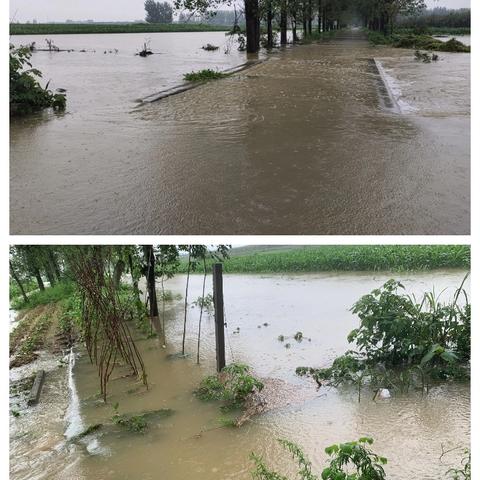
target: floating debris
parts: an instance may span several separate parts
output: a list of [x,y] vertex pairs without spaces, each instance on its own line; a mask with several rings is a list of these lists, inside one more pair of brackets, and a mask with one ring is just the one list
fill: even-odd
[[216,46],[209,43],[208,43],[200,48],[204,49],[202,50],[209,51],[215,51],[219,49],[219,46]]

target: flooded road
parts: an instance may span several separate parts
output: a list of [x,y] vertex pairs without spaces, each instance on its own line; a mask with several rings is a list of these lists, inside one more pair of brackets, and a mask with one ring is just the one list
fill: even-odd
[[[120,40],[99,35],[91,39],[91,47],[101,40],[95,53],[35,54],[33,61],[51,79],[68,90],[68,109],[64,115],[47,114],[11,122],[11,234],[22,234],[404,234],[469,234],[469,91],[470,54],[442,53],[439,63],[423,65],[414,60],[413,51],[371,46],[348,31],[330,42],[300,46],[276,51],[267,61],[242,73],[148,105],[135,107],[135,99],[178,81],[179,75],[202,65],[222,67],[243,62],[246,57],[233,49],[231,57],[220,50],[211,57],[198,48],[220,33],[193,34],[196,40],[182,40],[184,34],[164,34],[180,57],[168,66],[176,75],[164,74],[162,54],[145,59],[132,56],[141,38],[129,39],[128,61],[120,55],[98,53],[103,48],[120,48]],[[62,45],[83,45],[82,35],[62,39]],[[388,74],[386,88],[373,59]],[[166,44],[152,41],[152,50],[166,51]],[[181,56],[186,43],[190,46],[185,58]],[[198,63],[188,60],[198,54]]]
[[[107,405],[98,399],[99,386],[95,371],[84,354],[78,358],[73,377],[80,401],[80,421],[85,425],[108,422],[113,414],[112,405],[118,402],[120,414],[163,408],[174,408],[174,415],[154,422],[146,434],[106,433],[91,436],[80,443],[68,443],[63,439],[45,449],[43,458],[35,463],[31,461],[20,427],[15,427],[11,441],[12,479],[63,479],[60,464],[72,479],[151,479],[180,480],[193,477],[200,480],[249,479],[252,466],[249,455],[252,450],[263,455],[286,474],[295,472],[291,463],[276,442],[277,437],[292,439],[302,445],[318,472],[327,460],[323,448],[331,443],[351,440],[364,435],[372,435],[375,439],[374,450],[388,458],[387,473],[390,480],[409,480],[413,478],[439,480],[450,466],[459,464],[462,450],[455,450],[439,460],[443,449],[469,445],[470,432],[470,392],[468,383],[449,383],[432,388],[429,395],[422,397],[420,393],[394,394],[390,400],[372,402],[370,392],[366,391],[360,404],[353,389],[316,389],[308,381],[295,376],[295,368],[300,365],[325,365],[347,348],[346,336],[357,324],[357,319],[348,310],[355,301],[393,276],[404,283],[408,292],[419,294],[434,287],[446,302],[465,275],[461,270],[418,274],[332,273],[293,275],[224,275],[224,286],[227,329],[227,361],[250,363],[257,375],[281,379],[291,384],[313,389],[314,395],[302,403],[296,403],[254,418],[239,429],[219,428],[221,414],[218,405],[200,402],[191,393],[203,376],[214,372],[215,366],[213,317],[204,315],[200,366],[195,365],[196,332],[199,312],[198,308],[188,308],[186,352],[191,355],[184,359],[170,358],[180,350],[183,319],[183,299],[179,297],[166,307],[167,349],[162,348],[158,339],[146,339],[138,334],[137,343],[146,364],[150,387],[147,392],[131,379],[122,376],[127,371],[119,367],[114,373],[109,387],[111,394]],[[167,283],[166,288],[178,295],[184,295],[185,277],[180,275]],[[190,304],[201,294],[202,276],[196,275],[191,277]],[[45,416],[52,419],[53,427],[42,424],[44,435],[57,429],[59,414],[47,410]],[[299,343],[292,338],[297,331],[303,331],[306,340]],[[20,417],[26,429],[30,416]],[[283,344],[278,339],[280,333],[288,337]],[[206,290],[212,292],[210,279]],[[285,342],[291,343],[291,348],[285,348]],[[64,420],[64,433],[69,424]]]

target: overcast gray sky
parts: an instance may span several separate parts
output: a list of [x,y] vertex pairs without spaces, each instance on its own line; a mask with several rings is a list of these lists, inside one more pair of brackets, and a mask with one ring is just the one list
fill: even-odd
[[[110,21],[135,20],[144,18],[144,0],[84,0],[80,1],[76,0],[10,0],[10,18],[16,21],[24,22],[28,20],[36,19],[40,22],[55,21],[65,21],[66,19],[79,20],[92,19],[96,21]],[[435,3],[439,6],[443,6],[451,8],[457,8],[470,7],[470,0],[440,0]],[[433,0],[426,0],[429,6],[433,6]]]

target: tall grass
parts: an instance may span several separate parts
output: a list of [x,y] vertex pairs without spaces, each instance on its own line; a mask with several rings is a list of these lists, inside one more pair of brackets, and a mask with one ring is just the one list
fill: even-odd
[[122,24],[101,24],[97,23],[91,24],[63,24],[59,23],[51,24],[16,24],[10,24],[10,35],[33,35],[70,34],[101,34],[124,33],[144,33],[167,32],[191,32],[214,31],[227,31],[232,27],[215,25],[195,24],[146,24],[142,23]]
[[[259,252],[254,249],[241,249],[241,253],[237,255],[234,248],[231,256],[224,264],[224,272],[230,273],[305,272],[334,271],[407,271],[457,268],[466,269],[470,268],[470,246],[454,245],[366,245],[364,246],[326,246],[284,247],[280,251],[277,247],[273,247],[271,252],[261,246]],[[185,271],[186,266],[182,263],[180,271]]]
[[65,281],[57,284],[52,287],[48,287],[43,291],[38,290],[34,291],[28,295],[28,303],[24,302],[22,298],[17,298],[12,301],[11,306],[14,310],[20,310],[26,308],[32,308],[40,305],[44,305],[57,302],[69,298],[74,294],[75,286],[73,283]]

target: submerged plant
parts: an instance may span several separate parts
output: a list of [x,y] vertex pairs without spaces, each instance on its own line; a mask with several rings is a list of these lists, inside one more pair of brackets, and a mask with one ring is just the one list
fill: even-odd
[[[373,439],[365,436],[355,441],[331,445],[324,450],[330,457],[328,466],[319,475],[312,473],[312,464],[298,445],[288,440],[278,439],[279,443],[291,454],[298,466],[297,477],[303,480],[345,480],[385,480],[386,476],[383,466],[387,463],[387,459],[378,455],[370,450],[369,445],[373,444]],[[255,465],[255,470],[251,472],[253,478],[259,480],[290,480],[287,476],[283,475],[267,466],[262,457],[252,453],[251,458]]]
[[[335,359],[330,367],[324,368],[297,367],[296,374],[312,377],[320,387],[324,382],[333,386],[348,383],[356,385],[359,397],[363,385],[368,384],[377,392],[382,389],[397,389],[405,392],[412,386],[419,385],[428,392],[430,381],[439,379],[468,377],[469,372],[470,348],[470,306],[467,294],[463,287],[466,276],[450,303],[443,304],[433,292],[426,293],[419,303],[414,297],[399,292],[404,288],[401,283],[391,280],[385,283],[382,288],[373,291],[356,302],[351,310],[360,317],[360,326],[349,334],[348,341],[355,344],[356,350],[350,350]],[[465,306],[458,305],[460,296],[465,298]]]
[[222,402],[222,410],[228,410],[242,408],[249,395],[256,391],[261,391],[264,384],[250,373],[250,369],[247,365],[234,363],[225,367],[220,374],[208,376],[203,379],[194,393],[199,399],[206,401],[216,400]]
[[449,469],[446,473],[446,477],[451,480],[471,480],[471,453],[467,448],[464,452],[465,456],[462,460],[462,464],[460,468],[453,468]]

